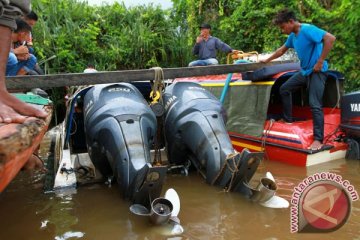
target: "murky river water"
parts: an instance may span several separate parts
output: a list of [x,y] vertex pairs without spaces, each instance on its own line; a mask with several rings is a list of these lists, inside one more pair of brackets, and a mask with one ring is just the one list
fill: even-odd
[[[25,173],[21,173],[0,196],[0,239],[22,240],[63,239],[97,239],[101,240],[124,239],[256,239],[360,239],[360,201],[353,202],[351,214],[346,224],[335,232],[324,234],[290,234],[290,209],[268,209],[250,201],[236,193],[226,193],[215,187],[207,185],[200,176],[193,172],[189,177],[173,175],[167,177],[164,190],[171,187],[177,191],[181,200],[181,210],[179,216],[182,225],[185,231],[181,236],[165,236],[165,227],[155,227],[150,224],[148,219],[132,215],[129,211],[129,203],[122,199],[116,185],[109,188],[106,184],[96,184],[79,187],[76,194],[65,196],[57,196],[53,193],[43,194],[41,182],[36,176],[29,177]],[[360,162],[342,160],[307,168],[295,167],[268,161],[263,162],[259,170],[260,174],[271,171],[275,177],[280,188],[277,195],[290,199],[294,186],[306,177],[316,172],[329,171],[342,175],[346,179],[360,192]]]

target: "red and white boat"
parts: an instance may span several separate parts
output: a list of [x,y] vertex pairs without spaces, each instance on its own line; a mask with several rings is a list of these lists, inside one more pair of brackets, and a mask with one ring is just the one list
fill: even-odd
[[[349,150],[349,137],[355,139],[351,150],[355,152],[355,157],[359,158],[360,116],[360,92],[350,94],[351,96],[343,96],[343,75],[335,71],[328,71],[328,77],[326,84],[323,101],[324,123],[324,145],[322,149],[313,151],[309,147],[313,141],[313,125],[312,116],[308,102],[307,88],[300,89],[293,94],[293,116],[296,121],[290,124],[279,121],[282,111],[282,105],[279,90],[280,86],[300,68],[293,64],[284,64],[266,67],[250,73],[232,75],[231,82],[228,75],[207,76],[177,79],[174,81],[186,81],[197,82],[211,91],[215,96],[220,97],[227,91],[223,104],[227,114],[227,128],[234,147],[239,151],[245,148],[254,151],[265,151],[267,158],[272,160],[300,166],[308,166],[344,158]],[[358,111],[350,114],[350,118],[344,118],[345,115],[349,115],[349,108],[355,110],[359,107]],[[340,101],[344,102],[341,110]]]

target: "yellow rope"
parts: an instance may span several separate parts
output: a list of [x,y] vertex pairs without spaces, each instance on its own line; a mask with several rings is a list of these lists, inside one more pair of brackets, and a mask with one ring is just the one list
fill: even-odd
[[[152,100],[151,105],[161,104],[162,106],[162,94],[164,87],[164,78],[163,69],[160,67],[155,67],[151,68],[154,69],[155,73],[154,82],[151,93],[150,92],[150,97]],[[161,127],[163,123],[161,122],[163,121],[162,117],[157,117],[157,122],[158,126],[156,136],[154,140],[154,151],[155,149],[154,156],[154,165],[157,166],[161,166],[162,164],[161,155],[161,151],[159,147],[159,142],[161,138],[162,133],[162,129]]]
[[163,69],[160,67],[154,67],[151,69],[154,69],[155,73],[154,84],[150,93],[150,98],[153,100],[152,103],[156,103],[160,100],[161,102],[162,89],[163,91],[164,86],[163,82],[164,80],[164,76]]

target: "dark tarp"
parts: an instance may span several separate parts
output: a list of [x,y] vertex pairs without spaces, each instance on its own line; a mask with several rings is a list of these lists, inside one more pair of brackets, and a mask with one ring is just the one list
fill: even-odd
[[[272,85],[267,84],[259,85],[251,84],[253,85],[240,85],[230,86],[226,95],[224,105],[227,115],[227,130],[231,132],[235,132],[250,135],[256,137],[262,137],[263,128],[267,115],[267,111],[269,102],[271,89]],[[220,98],[223,86],[210,87],[205,85],[204,87],[213,93],[218,98]]]

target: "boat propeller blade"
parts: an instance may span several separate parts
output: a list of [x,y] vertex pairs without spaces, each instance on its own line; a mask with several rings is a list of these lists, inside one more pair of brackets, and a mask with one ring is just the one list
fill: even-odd
[[170,234],[173,235],[178,235],[183,233],[184,231],[183,227],[180,224],[180,220],[178,217],[178,215],[180,211],[180,200],[179,196],[175,190],[171,188],[165,192],[164,198],[169,200],[171,202],[173,206],[173,210],[171,214],[170,220],[173,224],[172,230],[171,230]]
[[168,221],[172,215],[171,216],[173,209],[172,203],[168,200],[164,198],[157,198],[151,202],[151,210],[148,209],[144,206],[140,204],[134,204],[130,206],[130,212],[131,212],[136,215],[141,216],[146,216],[150,217],[150,221],[156,225],[159,225],[164,223]]
[[177,217],[180,211],[180,199],[176,191],[172,188],[169,188],[165,193],[164,198],[168,200],[172,203],[173,207],[173,211],[172,212],[171,217]]
[[252,194],[250,198],[252,201],[257,202],[261,205],[265,207],[274,208],[288,208],[289,206],[289,202],[285,199],[281,197],[275,195],[277,189],[277,185],[273,176],[270,172],[267,172],[265,176],[266,177],[260,178],[260,182],[256,188],[251,187],[251,186],[244,182],[244,185],[250,190]]
[[275,182],[275,178],[273,176],[271,172],[266,172],[265,177]]
[[288,208],[289,206],[289,202],[285,199],[281,197],[275,195],[267,201],[266,202],[262,202],[259,204],[265,207],[272,208]]
[[129,211],[136,215],[141,216],[150,216],[150,211],[144,206],[140,204],[135,204],[131,205],[129,209],[131,210]]

